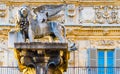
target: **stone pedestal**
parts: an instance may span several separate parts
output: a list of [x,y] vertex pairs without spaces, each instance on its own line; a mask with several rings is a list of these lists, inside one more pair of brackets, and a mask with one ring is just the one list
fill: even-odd
[[66,72],[68,65],[69,55],[68,48],[68,44],[66,43],[56,43],[40,42],[33,42],[29,43],[15,43],[15,48],[14,50],[16,51],[14,51],[16,54],[15,53],[16,57],[17,61],[18,59],[18,63],[20,71],[21,71],[25,74],[29,73],[30,74],[56,74],[56,73],[59,74],[63,74],[61,73]]

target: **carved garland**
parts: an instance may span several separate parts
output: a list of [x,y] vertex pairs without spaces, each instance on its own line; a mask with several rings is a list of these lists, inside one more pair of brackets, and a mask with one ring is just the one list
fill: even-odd
[[98,7],[94,7],[96,16],[95,17],[95,23],[104,24],[106,23],[111,24],[119,24],[120,23],[119,19],[118,14],[119,7],[115,6],[96,6]]

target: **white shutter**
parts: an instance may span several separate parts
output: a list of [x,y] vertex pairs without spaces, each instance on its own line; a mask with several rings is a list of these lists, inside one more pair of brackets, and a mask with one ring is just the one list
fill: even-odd
[[120,48],[115,48],[115,67],[120,67]]
[[88,66],[91,67],[97,67],[97,49],[95,48],[89,48],[88,51]]
[[89,74],[93,73],[91,74],[97,74],[97,68],[94,67],[97,67],[97,49],[95,48],[89,48],[88,51],[88,64],[89,68],[88,73]]
[[[115,63],[115,67],[120,67],[120,48],[115,48],[115,61],[114,59]],[[115,74],[119,74],[120,72],[119,68],[116,68],[115,70]]]

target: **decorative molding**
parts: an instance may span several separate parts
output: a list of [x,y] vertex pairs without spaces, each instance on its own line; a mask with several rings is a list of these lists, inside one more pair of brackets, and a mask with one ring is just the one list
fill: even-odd
[[85,2],[110,2],[115,0],[80,0],[78,1]]
[[75,16],[76,12],[76,8],[74,4],[71,4],[67,6],[67,14],[70,18],[71,17]]
[[8,47],[7,40],[3,39],[0,39],[0,49],[4,50],[8,50]]
[[119,7],[117,6],[111,6],[113,5],[109,6],[101,6],[103,5],[94,7],[95,11],[95,15],[96,13],[95,18],[95,22],[93,23],[106,24],[104,23],[113,24],[119,24],[120,23],[118,13]]
[[6,13],[2,11],[0,11],[0,17],[5,17]]
[[0,4],[0,12],[2,9],[2,11],[6,10],[7,6],[6,8],[6,4]]
[[16,12],[15,15],[13,9],[14,11],[14,5],[10,6],[9,7],[9,23],[14,24],[16,19],[16,15],[15,17]]
[[79,24],[83,23],[81,16],[81,12],[83,9],[83,7],[81,6],[78,7],[79,14],[77,15],[79,15],[79,19],[78,20]]
[[120,46],[120,44],[116,42],[118,41],[116,40],[110,40],[106,39],[108,40],[102,39],[98,39],[100,40],[91,40],[90,43],[91,47],[94,48],[92,47],[99,49],[115,49],[115,48]]
[[98,45],[101,46],[113,46],[115,44],[113,40],[100,40],[99,42],[98,40]]
[[66,23],[69,24],[75,24],[75,20],[73,20],[77,18],[75,18],[76,14],[76,8],[75,4],[69,4],[68,6],[67,4],[66,10],[66,14],[67,12],[66,16],[65,20],[66,18]]
[[5,17],[6,13],[6,8],[7,10],[6,4],[0,4],[0,17]]

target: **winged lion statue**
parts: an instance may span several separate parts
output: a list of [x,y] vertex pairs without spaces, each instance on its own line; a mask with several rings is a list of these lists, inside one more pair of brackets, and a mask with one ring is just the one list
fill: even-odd
[[66,5],[41,5],[41,6],[34,8],[32,11],[36,17],[35,19],[34,19],[30,8],[26,6],[22,6],[18,12],[17,25],[18,27],[19,25],[20,30],[18,35],[16,36],[20,36],[19,37],[17,41],[21,42],[25,42],[27,38],[28,39],[29,39],[30,42],[34,42],[34,39],[37,38],[41,38],[48,35],[52,37],[52,39],[56,38],[56,37],[58,38],[60,42],[68,42],[68,46],[69,46],[71,50],[76,50],[75,43],[73,43],[69,42],[66,38],[66,31],[65,26],[60,23],[56,21],[48,21],[49,19],[57,14],[61,11],[64,10]]

